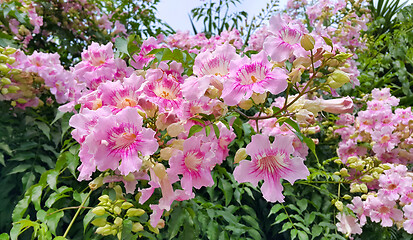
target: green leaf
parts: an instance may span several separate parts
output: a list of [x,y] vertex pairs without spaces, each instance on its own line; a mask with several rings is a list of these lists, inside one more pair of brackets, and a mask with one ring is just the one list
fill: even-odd
[[230,183],[226,180],[225,179],[221,179],[223,194],[224,192],[225,201],[225,205],[228,206],[232,199],[233,195],[233,189],[231,183]]
[[13,222],[17,222],[18,220],[22,219],[29,205],[30,201],[30,195],[25,195],[25,197],[19,201],[16,205],[13,210],[12,217]]
[[243,218],[242,219],[246,222],[252,227],[256,229],[260,229],[260,227],[257,219],[252,217],[253,216],[245,215],[241,217]]
[[43,187],[42,185],[36,184],[36,186],[35,184],[31,190],[31,200],[33,203],[37,211],[41,209],[40,202],[41,202],[41,198]]
[[126,219],[125,221],[124,219],[122,226],[123,224],[122,229],[122,240],[129,240],[133,238],[132,227],[132,221],[128,219]]
[[202,126],[198,125],[194,125],[190,128],[189,132],[188,137],[189,138],[196,133],[201,131],[203,128]]
[[291,222],[287,222],[285,223],[284,223],[280,232],[278,233],[280,233],[284,232],[293,227],[293,224]]
[[317,225],[313,225],[312,229],[311,233],[312,231],[312,236],[315,237],[319,236],[321,233],[323,229],[322,227]]
[[288,217],[286,213],[280,213],[276,218],[274,224],[277,224],[287,219]]
[[220,135],[220,132],[218,126],[216,124],[212,124],[215,134],[217,139],[219,139]]
[[130,56],[128,50],[128,40],[123,37],[117,37],[115,41],[115,46],[117,50],[121,53],[123,53],[129,56]]
[[50,140],[50,128],[46,123],[38,121],[35,121],[35,125],[41,130],[46,137]]
[[268,217],[271,215],[276,213],[283,208],[281,204],[275,204],[271,209],[269,215],[268,213]]
[[49,187],[53,190],[57,190],[57,182],[59,174],[59,171],[55,170],[49,170],[47,174],[47,184],[49,184]]
[[10,175],[18,173],[24,172],[33,166],[30,164],[22,164],[20,165],[19,165],[15,167],[10,171],[6,174],[9,175]]
[[89,224],[96,215],[96,214],[93,213],[91,209],[84,217],[83,220],[83,224],[84,232],[86,232],[86,229]]
[[45,206],[49,207],[49,208],[53,206],[54,203],[63,198],[70,197],[70,195],[60,194],[62,193],[59,193],[55,192],[51,194],[48,198],[45,203]]
[[219,227],[218,223],[214,221],[210,221],[207,228],[207,235],[210,240],[214,240],[218,239],[219,233]]
[[[53,235],[56,235],[56,229],[60,220],[64,215],[64,212],[62,211],[56,212],[57,209],[50,208],[47,212],[48,215],[46,217],[46,224],[49,228],[49,231],[52,232]],[[51,214],[52,213],[54,214]]]
[[186,215],[183,210],[184,209],[180,207],[173,210],[171,216],[171,220],[168,226],[170,228],[169,239],[173,239],[178,233],[181,226],[183,226]]
[[253,229],[249,229],[248,232],[252,238],[256,240],[260,240],[263,239],[263,238],[259,232],[257,230]]
[[205,131],[207,138],[209,136],[211,129],[211,127],[207,125],[206,127],[205,125]]
[[[73,199],[78,202],[81,203],[83,202],[86,197],[87,197],[88,193],[79,193],[75,191],[74,193],[73,191]],[[84,206],[88,206],[89,202],[89,198],[85,203]]]
[[0,234],[0,240],[9,240],[9,235],[7,233],[4,233]]
[[65,116],[66,112],[57,111],[56,115],[54,119],[50,124],[51,125],[52,125],[56,122],[63,117],[64,114]]
[[12,151],[9,146],[5,143],[4,142],[0,142],[0,149],[5,151],[9,156],[12,156]]
[[4,166],[6,166],[4,159],[4,157],[3,153],[0,152],[0,163]]
[[296,205],[300,208],[301,212],[305,211],[307,207],[308,203],[308,200],[306,199],[302,199],[298,200]]
[[306,232],[302,231],[298,231],[298,236],[299,240],[308,240],[308,234],[307,236]]

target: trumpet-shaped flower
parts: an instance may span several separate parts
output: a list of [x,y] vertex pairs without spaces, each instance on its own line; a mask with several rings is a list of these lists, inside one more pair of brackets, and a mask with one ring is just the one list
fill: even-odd
[[251,59],[245,57],[239,60],[232,61],[230,65],[230,73],[227,80],[224,84],[224,88],[222,92],[222,97],[227,105],[233,106],[237,104],[242,100],[246,100],[250,98],[253,93],[257,93],[262,94],[268,91],[269,92],[275,95],[285,90],[287,86],[287,82],[286,80],[288,77],[282,69],[278,68],[272,69],[272,65],[268,62],[267,55],[263,52],[260,53],[251,57]]
[[[155,133],[153,130],[142,127],[143,120],[135,108],[126,107],[117,114],[105,118],[101,118],[96,125],[92,134],[87,137],[84,142],[89,148],[89,153],[93,155],[97,167],[100,171],[104,171],[108,169],[119,169],[122,175],[128,175],[130,172],[139,171],[142,161],[139,156],[139,154],[146,156],[153,154],[158,148],[158,143],[154,137]],[[118,165],[121,160],[120,166]]]
[[292,184],[298,179],[305,179],[309,174],[307,167],[303,164],[304,159],[300,157],[292,157],[290,156],[294,151],[291,137],[281,135],[277,136],[272,144],[270,142],[268,136],[262,135],[253,135],[251,143],[247,145],[246,150],[247,154],[251,156],[251,161],[246,160],[242,160],[239,166],[236,167],[234,171],[234,177],[239,182],[250,182],[256,186],[260,180],[264,180],[261,190],[265,199],[271,202],[283,202],[284,200],[282,193],[283,188],[280,181],[281,179],[285,179]]

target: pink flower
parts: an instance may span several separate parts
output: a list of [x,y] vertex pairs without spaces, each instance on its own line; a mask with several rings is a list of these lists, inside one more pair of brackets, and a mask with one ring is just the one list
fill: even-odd
[[353,102],[351,98],[349,97],[343,97],[345,98],[331,99],[327,100],[321,99],[321,107],[323,110],[323,111],[336,114],[345,113],[352,113],[353,111]]
[[403,219],[403,215],[402,211],[396,208],[395,209],[396,202],[390,200],[386,198],[375,197],[371,195],[370,195],[367,200],[367,207],[370,211],[370,217],[373,222],[381,222],[382,227],[391,227],[393,224],[393,220],[396,221],[400,221]]
[[276,35],[267,37],[264,43],[264,51],[270,55],[272,60],[276,62],[281,62],[288,59],[292,56],[295,51],[301,48],[300,41],[302,34],[300,30],[292,28],[286,24],[279,14],[270,18],[270,30]]
[[225,104],[232,106],[237,105],[242,99],[246,100],[250,98],[253,93],[261,93],[269,92],[275,95],[284,91],[287,87],[287,76],[283,70],[279,68],[272,69],[272,64],[269,63],[266,54],[263,52],[260,53],[251,57],[251,59],[245,57],[239,60],[232,61],[230,65],[230,73],[227,80],[224,84],[224,88],[221,96],[224,100]]
[[[154,153],[158,148],[158,143],[154,137],[155,133],[152,129],[142,128],[143,120],[135,108],[126,107],[117,114],[109,117],[99,119],[94,129],[93,133],[86,137],[84,144],[89,147],[89,153],[93,155],[98,170],[103,171],[110,169],[114,170],[119,169],[122,175],[128,175],[130,172],[139,171],[142,161],[139,155],[148,156]],[[119,167],[120,160],[121,162]]]
[[413,234],[413,205],[410,204],[403,207],[404,215],[407,220],[403,222],[403,226],[407,233],[408,232],[409,234]]
[[360,220],[360,225],[363,226],[366,222],[367,221],[366,216],[370,214],[369,213],[365,207],[363,202],[361,198],[359,197],[354,197],[352,201],[352,204],[348,204],[347,207],[351,209],[357,216]]
[[210,150],[210,145],[201,142],[202,137],[192,137],[185,140],[183,144],[183,151],[178,151],[175,155],[171,157],[169,161],[170,167],[168,170],[168,175],[175,175],[182,174],[181,185],[187,194],[188,193],[192,192],[192,187],[199,189],[203,186],[212,186],[214,182],[211,175],[211,171],[210,158],[213,157],[213,153]]
[[372,140],[376,142],[373,147],[373,151],[377,154],[381,154],[382,153],[391,151],[400,141],[398,137],[394,134],[393,135],[393,130],[390,126],[386,126],[378,130],[374,130],[371,135],[372,139]]
[[143,91],[146,96],[146,99],[164,109],[169,109],[174,108],[178,109],[181,105],[183,100],[182,95],[180,88],[180,84],[172,79],[165,78],[159,81],[152,81],[147,83],[144,88]]
[[292,144],[292,138],[288,136],[284,136],[280,135],[276,136],[274,141],[271,145],[267,135],[252,135],[252,141],[246,146],[246,153],[251,156],[252,161],[242,160],[239,165],[234,169],[234,178],[239,182],[251,182],[255,187],[260,180],[264,180],[261,190],[265,199],[271,202],[283,202],[284,197],[281,192],[283,188],[280,181],[282,179],[287,179],[292,185],[296,179],[304,179],[309,175],[309,171],[303,163],[304,159],[299,157],[293,157],[289,156],[295,151]]
[[359,224],[357,223],[357,219],[354,217],[350,215],[346,215],[346,214],[341,212],[335,217],[340,221],[335,225],[337,226],[337,230],[345,234],[346,234],[347,237],[351,235],[352,234],[361,234],[362,232],[362,230]]

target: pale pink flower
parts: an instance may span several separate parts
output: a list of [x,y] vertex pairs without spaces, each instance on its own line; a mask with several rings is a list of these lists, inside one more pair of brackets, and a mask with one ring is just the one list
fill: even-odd
[[403,218],[403,212],[395,207],[396,206],[396,202],[388,199],[384,197],[383,198],[377,197],[370,195],[367,200],[367,206],[366,206],[369,210],[370,215],[370,219],[374,222],[381,222],[381,226],[386,227],[390,227],[393,225],[393,221],[401,221]]
[[345,98],[331,99],[327,100],[321,99],[321,107],[323,111],[336,114],[345,113],[352,113],[353,111],[353,102],[351,98],[349,97],[343,97]]
[[363,226],[366,222],[367,221],[366,216],[370,215],[369,214],[368,210],[365,207],[363,202],[361,198],[357,196],[358,197],[354,197],[352,201],[352,204],[347,204],[347,207],[353,211],[356,214],[360,221],[360,225]]
[[191,138],[185,140],[183,144],[183,151],[179,151],[173,156],[169,159],[170,168],[167,170],[168,176],[178,175],[182,175],[181,181],[181,185],[185,192],[190,193],[193,187],[199,189],[204,186],[212,186],[214,182],[211,175],[211,167],[210,158],[214,156],[213,152],[210,151],[210,145],[202,142],[202,137],[196,137],[192,136]]
[[157,105],[162,109],[169,109],[173,108],[178,109],[181,105],[183,100],[181,91],[179,83],[171,79],[165,78],[159,81],[152,81],[147,83],[144,87],[143,92],[146,96],[146,99],[153,103]]
[[252,141],[246,146],[246,153],[251,157],[251,161],[247,160],[242,160],[239,165],[234,169],[234,178],[239,182],[249,182],[256,186],[260,180],[264,180],[261,190],[265,199],[271,202],[284,202],[284,197],[282,191],[281,179],[285,179],[292,184],[298,179],[305,179],[309,174],[307,167],[303,164],[304,159],[300,157],[292,157],[290,156],[294,151],[291,137],[282,135],[276,136],[274,142],[271,144],[267,135],[252,135]]
[[404,215],[405,219],[406,219],[403,223],[403,227],[409,234],[413,234],[413,205],[410,204],[403,207]]
[[373,151],[377,154],[381,154],[382,153],[391,151],[400,141],[400,139],[394,134],[393,133],[393,129],[388,126],[383,127],[383,128],[375,130],[371,133],[372,140],[376,142],[373,147]]
[[357,222],[357,219],[354,217],[350,215],[346,215],[345,213],[341,212],[335,217],[340,221],[335,225],[337,226],[337,230],[345,234],[346,234],[347,237],[351,235],[352,234],[361,234],[362,232],[362,230],[360,226]]
[[86,137],[84,142],[89,148],[89,153],[93,155],[98,170],[103,171],[110,169],[114,170],[119,169],[122,175],[128,175],[130,172],[139,171],[142,161],[139,155],[148,156],[154,153],[158,148],[158,143],[154,137],[155,133],[152,129],[142,127],[143,120],[135,108],[126,107],[115,115],[99,119],[92,133]]
[[225,104],[232,106],[236,105],[242,100],[246,100],[250,98],[253,93],[261,93],[269,92],[275,95],[284,91],[287,87],[287,74],[280,68],[272,68],[272,64],[269,63],[265,52],[260,53],[252,56],[251,59],[245,57],[239,60],[232,61],[230,65],[230,73],[227,80],[224,84],[224,88],[221,96],[224,100]]

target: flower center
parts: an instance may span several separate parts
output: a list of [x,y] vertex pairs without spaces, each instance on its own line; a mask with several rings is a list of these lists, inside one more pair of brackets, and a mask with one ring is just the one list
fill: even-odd
[[129,107],[133,107],[137,105],[137,102],[135,100],[128,98],[123,99],[120,103],[119,103],[117,107],[119,108],[123,108],[122,109],[129,106]]
[[240,69],[239,69],[237,73],[237,77],[238,83],[239,81],[241,85],[248,85],[260,82],[265,79],[268,72],[268,68],[259,63],[252,63],[254,64],[249,64],[244,66]]
[[193,171],[197,171],[199,166],[201,165],[202,159],[203,158],[199,158],[195,152],[189,152],[185,157],[184,162],[185,160],[185,165],[189,170]]
[[280,31],[280,36],[283,40],[285,42],[291,45],[293,45],[299,43],[301,36],[301,35],[297,30],[286,27]]
[[124,132],[123,133],[119,135],[115,141],[115,148],[121,148],[123,149],[128,147],[135,142],[137,136],[134,133]]
[[393,184],[395,183],[391,184],[388,186],[389,191],[390,190],[393,190],[397,188],[397,184]]
[[201,76],[207,75],[224,76],[227,74],[228,74],[228,66],[230,61],[228,60],[224,57],[221,57],[217,56],[219,57],[215,57],[209,60],[204,64],[200,67]]
[[274,155],[266,156],[261,157],[258,161],[258,168],[261,170],[263,170],[270,173],[273,173],[287,167],[287,165],[284,160],[285,160],[286,156],[285,153],[279,152]]
[[387,142],[391,139],[389,135],[385,135],[381,137],[380,142],[381,143],[383,144]]
[[378,210],[378,212],[382,213],[380,214],[385,214],[390,212],[390,209],[389,208],[385,206],[381,206]]

